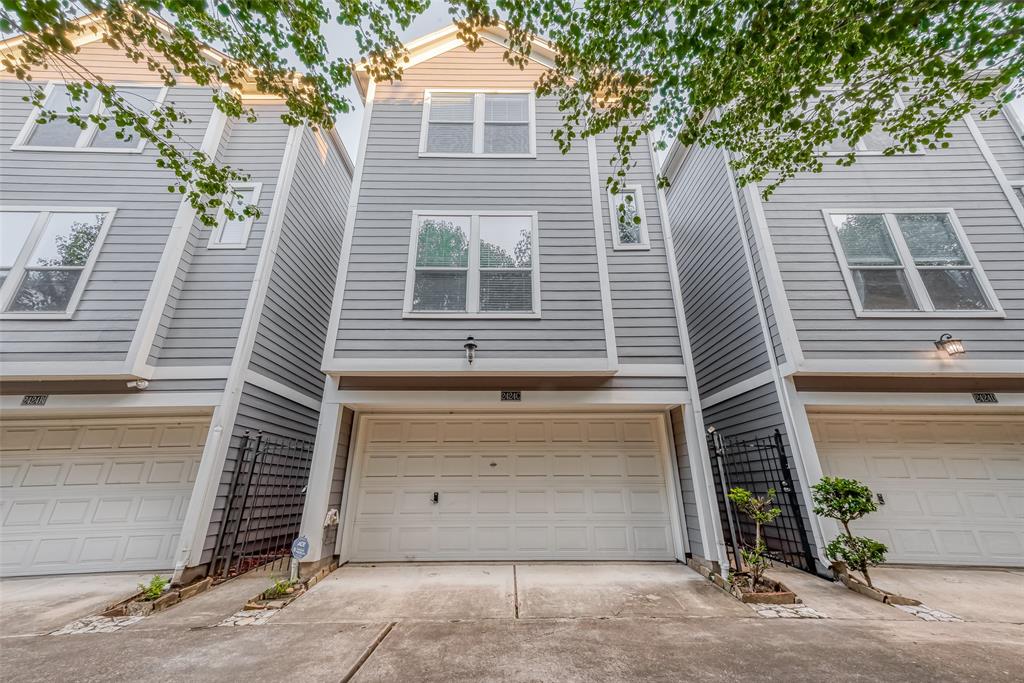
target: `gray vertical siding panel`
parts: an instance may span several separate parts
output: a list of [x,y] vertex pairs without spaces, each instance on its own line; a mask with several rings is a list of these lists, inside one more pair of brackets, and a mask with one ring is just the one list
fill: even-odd
[[701,395],[709,395],[769,368],[769,358],[756,307],[755,292],[743,251],[739,224],[721,152],[713,149],[692,149],[671,182],[667,198],[683,302],[693,352],[696,377]]
[[[771,436],[777,428],[781,434],[799,503],[800,511],[807,529],[811,528],[810,515],[804,503],[803,492],[806,484],[800,480],[799,470],[794,459],[777,391],[774,383],[770,383],[711,406],[703,408],[704,428],[714,426],[724,437],[744,440]],[[808,531],[808,539],[813,549],[815,545],[813,537]]]
[[[954,125],[949,149],[894,157],[864,156],[852,167],[840,168],[829,162],[822,173],[802,175],[780,186],[764,207],[784,284],[804,354],[809,358],[844,358],[869,360],[873,358],[934,359],[933,341],[946,331],[964,339],[972,359],[1022,360],[1024,353],[1024,228],[965,124]],[[828,235],[822,209],[881,210],[888,208],[954,209],[1006,313],[1006,319],[926,317],[858,318],[841,273],[838,258]]]
[[646,138],[632,151],[634,166],[628,170],[626,183],[641,185],[646,221],[650,238],[651,250],[614,250],[613,234],[617,207],[609,207],[606,179],[614,172],[610,162],[615,149],[611,134],[599,136],[596,141],[600,184],[600,195],[618,354],[621,363],[682,363],[675,309],[669,277],[658,202],[656,173]]
[[[0,78],[0,203],[5,206],[21,206],[41,208],[78,207],[113,208],[117,210],[77,308],[70,320],[4,320],[0,328],[0,355],[4,362],[33,361],[124,361],[182,196],[165,189],[175,181],[172,172],[155,167],[157,153],[151,144],[138,154],[91,152],[13,150],[9,149],[33,110],[21,98],[27,91],[23,83],[10,81],[6,74]],[[184,145],[200,146],[212,109],[208,90],[183,87],[172,90],[167,97],[192,121],[175,127]]]
[[[212,560],[218,530],[224,515],[230,481],[235,467],[243,434],[248,431],[254,434],[259,431],[271,436],[286,439],[297,439],[312,442],[315,437],[319,412],[291,401],[259,387],[246,383],[243,388],[236,420],[232,430],[231,441],[220,480],[200,563],[207,564]],[[289,520],[282,517],[279,521],[283,524]]]
[[[418,157],[423,91],[428,88],[531,88],[541,69],[534,63],[523,72],[502,62],[502,48],[486,42],[476,54],[460,47],[408,69],[400,83],[377,87],[366,148],[352,246],[335,356],[349,361],[360,358],[461,358],[466,335],[476,336],[482,356],[512,358],[606,358],[587,148],[579,143],[564,157],[549,134],[562,120],[555,101],[549,98],[537,100],[537,159],[425,158]],[[542,320],[488,319],[402,319],[402,312],[413,211],[446,209],[469,211],[505,210],[538,211]]]
[[238,121],[232,127],[230,136],[224,143],[223,162],[250,175],[252,181],[263,183],[258,203],[261,214],[252,227],[245,249],[207,249],[210,229],[197,222],[193,225],[186,250],[190,255],[188,268],[173,303],[173,311],[167,311],[158,365],[227,365],[233,356],[251,288],[254,270],[259,258],[285,146],[290,128],[280,121],[281,106],[256,104],[258,120],[254,123]]
[[702,544],[695,491],[696,485],[688,451],[683,419],[682,408],[674,408],[670,413],[671,425],[680,482],[681,495],[683,503],[683,522],[686,527],[690,553],[706,559],[706,551]]
[[315,133],[306,129],[303,133],[266,299],[257,331],[250,366],[253,370],[318,399],[323,391],[323,374],[320,369],[334,289],[334,285],[351,182],[351,173],[332,143],[321,138],[327,147],[320,148]]

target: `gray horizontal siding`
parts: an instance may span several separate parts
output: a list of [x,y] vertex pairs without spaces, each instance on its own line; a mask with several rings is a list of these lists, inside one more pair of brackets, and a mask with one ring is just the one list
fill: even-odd
[[258,121],[254,123],[239,121],[233,123],[229,136],[222,144],[221,162],[250,175],[251,181],[262,183],[258,205],[261,213],[254,223],[245,249],[207,249],[210,229],[196,221],[188,238],[177,290],[165,309],[159,333],[160,341],[157,365],[225,365],[230,362],[237,344],[240,328],[252,286],[253,274],[260,255],[284,150],[290,128],[280,121],[281,107],[274,105],[255,105]]
[[669,218],[673,233],[682,297],[693,354],[697,382],[701,395],[709,395],[769,368],[769,358],[756,307],[755,292],[743,250],[740,228],[722,153],[709,148],[692,150],[671,182],[667,195]]
[[[4,320],[0,328],[0,355],[4,362],[33,361],[121,361],[126,356],[182,196],[166,191],[174,180],[172,172],[155,167],[156,152],[150,144],[140,154],[14,150],[10,148],[32,110],[21,98],[28,89],[5,74],[0,79],[0,203],[5,206],[107,208],[118,209],[104,242],[99,247],[97,261],[71,320]],[[208,89],[176,88],[166,98],[192,119],[175,127],[184,146],[200,146],[212,108]],[[106,76],[105,65],[87,61],[91,68]]]
[[628,170],[626,183],[640,185],[643,195],[646,222],[650,238],[650,250],[615,250],[612,231],[617,207],[610,207],[605,181],[613,172],[610,160],[616,149],[610,133],[598,137],[596,143],[600,184],[600,193],[618,356],[621,363],[682,363],[675,306],[672,296],[658,201],[656,174],[646,137],[632,152],[633,167]]
[[[965,124],[955,125],[949,149],[896,157],[863,157],[851,168],[839,168],[828,162],[822,174],[801,175],[783,185],[764,206],[788,299],[806,358],[934,358],[933,341],[946,331],[964,339],[972,359],[1020,360],[1024,355],[1024,229]],[[879,210],[887,208],[954,209],[1008,318],[857,318],[821,213],[823,209]]]
[[701,534],[695,490],[694,474],[690,461],[691,457],[687,450],[682,408],[675,408],[670,412],[670,416],[683,505],[684,524],[686,528],[689,547],[689,551],[692,555],[706,559],[706,551],[701,540]]
[[786,358],[772,300],[771,299],[764,267],[765,258],[761,252],[750,212],[749,202],[743,197],[740,204],[740,211],[744,230],[747,236],[747,243],[750,247],[756,278],[759,295],[763,306],[776,361],[779,365],[785,362]]
[[[571,153],[563,157],[549,133],[562,122],[555,100],[544,99],[537,102],[537,159],[454,159],[417,157],[424,88],[529,88],[541,71],[534,65],[523,71],[502,64],[500,48],[486,43],[476,54],[460,47],[407,70],[400,84],[378,86],[366,145],[350,261],[335,353],[337,358],[462,358],[465,336],[477,337],[482,358],[604,358],[606,354],[586,145],[576,145]],[[536,210],[539,215],[539,257],[542,316],[541,320],[442,320],[402,319],[402,312],[413,210]]]
[[[260,431],[267,435],[284,439],[298,439],[312,442],[316,434],[318,411],[296,403],[256,386],[246,383],[243,388],[236,420],[231,433],[231,442],[222,472],[200,564],[207,564],[212,560],[217,534],[224,516],[229,486],[236,463],[243,434],[247,431],[254,434]],[[282,525],[295,520],[274,514],[274,510],[265,510],[271,520]]]
[[1006,112],[1002,112],[996,116],[985,120],[976,117],[975,119],[983,137],[997,160],[1002,171],[1011,181],[1024,181],[1024,142],[1012,128]]
[[319,399],[323,389],[323,375],[320,369],[328,325],[351,181],[351,175],[334,146],[327,141],[325,148],[318,147],[316,134],[306,129],[302,136],[274,263],[250,361],[251,368],[285,385]]

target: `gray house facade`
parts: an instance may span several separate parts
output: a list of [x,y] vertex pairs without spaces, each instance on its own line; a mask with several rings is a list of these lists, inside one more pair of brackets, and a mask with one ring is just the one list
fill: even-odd
[[[231,120],[213,108],[209,90],[183,79],[169,91],[146,68],[115,53],[87,31],[82,34],[79,59],[104,78],[145,101],[171,101],[191,119],[177,130],[188,144],[251,176],[235,189],[261,209],[258,219],[230,221],[221,216],[215,229],[203,227],[186,200],[166,190],[173,176],[155,166],[153,149],[91,129],[84,132],[60,121],[37,126],[22,83],[0,75],[0,217],[3,233],[0,303],[0,376],[2,380],[1,541],[2,575],[174,569],[179,580],[207,571],[225,514],[229,485],[243,434],[262,432],[267,439],[313,441],[324,389],[320,365],[353,168],[336,132],[287,127],[279,118],[284,103],[252,93],[242,93],[258,120]],[[36,73],[36,82],[48,81],[48,103],[58,107],[66,93],[60,73]],[[284,523],[269,509],[263,529],[269,534]]]
[[827,162],[823,173],[796,177],[764,201],[757,185],[738,188],[721,150],[675,147],[663,168],[671,183],[667,200],[705,427],[737,439],[762,437],[778,429],[787,448],[814,554],[828,566],[820,548],[838,532],[836,525],[810,514],[809,487],[825,476],[851,477],[867,483],[877,495],[879,510],[854,528],[887,544],[890,561],[912,564],[1024,565],[1024,229],[1021,185],[1024,178],[1024,129],[1012,110],[992,119],[970,117],[957,124],[948,149],[888,157],[866,146],[854,167],[842,168]]
[[[685,560],[689,555],[723,561],[717,506],[706,470],[708,459],[682,302],[665,198],[656,185],[656,157],[644,140],[622,196],[610,197],[605,187],[612,147],[610,137],[581,142],[563,156],[549,134],[562,121],[555,99],[536,97],[532,84],[554,56],[539,42],[525,71],[504,64],[502,28],[487,30],[482,48],[470,52],[451,27],[409,43],[411,58],[399,83],[379,83],[358,72],[366,109],[322,367],[327,375],[302,528],[311,545],[306,567],[332,561],[459,560]],[[621,203],[641,222],[621,222],[615,208]]]

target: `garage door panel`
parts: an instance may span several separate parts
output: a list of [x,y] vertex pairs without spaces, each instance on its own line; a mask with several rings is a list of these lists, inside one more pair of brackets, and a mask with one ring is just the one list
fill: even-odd
[[141,418],[134,420],[42,420],[4,427],[0,465],[4,484],[0,499],[2,530],[0,573],[7,575],[124,570],[164,570],[173,566],[174,555],[208,429],[205,418]]
[[[355,560],[569,558],[622,559],[672,559],[671,530],[655,418],[555,418],[466,419],[408,419],[370,418],[362,460],[366,468],[359,478],[350,557]],[[383,461],[400,463],[395,467],[381,467]]]
[[876,512],[852,525],[857,532],[873,537],[889,546],[889,561],[927,563],[1024,565],[1024,442],[1023,417],[980,417],[970,420],[925,415],[918,418],[882,418],[859,415],[822,415],[813,417],[813,430],[824,474],[862,480],[886,501]]

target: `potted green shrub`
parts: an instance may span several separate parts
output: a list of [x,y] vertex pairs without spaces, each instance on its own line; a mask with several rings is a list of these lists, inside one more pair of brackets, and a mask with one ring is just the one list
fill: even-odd
[[796,602],[796,596],[779,582],[769,578],[764,574],[772,565],[767,546],[762,533],[763,526],[769,524],[781,514],[781,510],[774,505],[775,489],[769,489],[765,496],[760,497],[743,488],[735,487],[730,490],[728,496],[739,512],[750,518],[755,524],[755,537],[753,545],[740,548],[740,554],[743,565],[730,575],[730,584],[733,594],[743,602],[758,603],[791,604]]
[[[832,562],[832,569],[837,578],[849,588],[875,599],[892,604],[920,604],[917,601],[881,590],[874,586],[869,569],[884,563],[887,547],[877,540],[854,534],[850,527],[851,523],[877,510],[874,495],[870,488],[856,480],[837,477],[823,477],[820,482],[812,486],[813,510],[815,514],[838,521],[842,527],[842,533],[826,545],[825,554]],[[850,574],[850,569],[863,575],[863,581]]]

